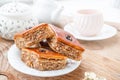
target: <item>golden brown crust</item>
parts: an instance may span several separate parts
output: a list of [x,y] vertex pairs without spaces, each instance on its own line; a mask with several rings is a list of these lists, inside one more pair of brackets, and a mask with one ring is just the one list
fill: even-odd
[[61,42],[74,48],[78,49],[82,51],[84,51],[84,48],[82,47],[81,46],[79,42],[78,43],[78,39],[77,41],[76,38],[74,36],[67,32],[63,30],[52,25],[50,25],[54,31],[55,33],[55,37],[59,43],[60,42]]
[[49,25],[45,23],[43,23],[41,24],[36,26],[23,32],[15,34],[14,39],[15,42],[18,48],[23,48],[27,47],[28,48],[36,44],[40,44],[38,43],[44,39],[50,38],[50,37],[54,36],[54,33],[51,27],[49,27]]
[[41,72],[41,70],[44,71],[53,70],[57,70],[62,69],[66,67],[67,59],[63,56],[60,55],[60,54],[47,50],[43,48],[39,48],[33,49],[24,48],[23,50],[22,48],[21,60],[28,66],[34,69],[40,70]]
[[53,59],[66,59],[66,57],[56,52],[54,52],[50,50],[42,48],[36,48],[32,49],[28,48],[22,48],[22,51],[26,51],[30,53],[33,52],[31,53],[38,54],[40,58]]
[[34,31],[36,31],[41,28],[42,29],[44,27],[48,27],[49,25],[45,23],[41,23],[43,24],[37,25],[35,26],[30,29],[24,31],[19,33],[16,33],[14,36],[14,40],[19,37],[23,37],[33,32]]
[[52,49],[53,50],[57,52],[62,54],[62,55],[66,56],[71,59],[76,60],[81,60],[83,51],[77,49],[63,43],[56,40],[56,38],[51,38],[53,39],[48,39],[48,43],[49,45]]
[[[54,35],[58,41],[59,41],[74,48],[78,49],[82,51],[84,51],[84,49],[85,48],[81,47],[80,43],[76,40],[74,36],[73,36],[69,33],[65,31],[50,24],[43,23],[41,24],[36,26],[32,28],[21,33],[17,33],[14,37],[14,41],[15,40],[18,38],[24,38],[28,37],[28,35],[38,30],[39,32],[39,29],[48,28],[50,29],[48,30],[52,32],[49,32],[52,38],[53,34]],[[35,37],[38,39],[38,42],[37,42],[33,40],[32,42],[32,39],[29,43],[29,44],[28,43],[28,42],[27,40],[27,45],[29,45],[32,45],[39,42],[39,38],[41,38],[41,35]]]

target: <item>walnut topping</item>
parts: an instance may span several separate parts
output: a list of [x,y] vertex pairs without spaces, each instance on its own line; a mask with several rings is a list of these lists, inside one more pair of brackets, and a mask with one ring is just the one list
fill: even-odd
[[66,35],[66,39],[70,41],[72,41],[72,39],[70,35]]

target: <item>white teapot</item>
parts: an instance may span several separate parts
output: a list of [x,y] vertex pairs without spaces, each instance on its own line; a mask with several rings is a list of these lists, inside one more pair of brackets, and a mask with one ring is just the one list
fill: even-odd
[[41,24],[41,22],[51,23],[55,23],[55,24],[59,22],[59,18],[61,13],[63,9],[63,7],[62,6],[58,6],[55,2],[54,0],[34,0],[33,8],[33,12],[34,16],[36,16]]

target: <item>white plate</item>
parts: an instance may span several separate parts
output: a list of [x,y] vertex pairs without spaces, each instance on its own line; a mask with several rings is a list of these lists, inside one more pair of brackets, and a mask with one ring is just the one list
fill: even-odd
[[105,24],[104,25],[100,33],[95,36],[91,36],[87,37],[89,36],[84,36],[80,35],[80,34],[74,27],[73,25],[72,27],[72,22],[71,24],[67,24],[64,28],[64,30],[72,34],[73,34],[73,37],[74,35],[77,39],[90,41],[95,40],[101,40],[106,39],[112,37],[117,34],[117,32],[116,28],[113,27]]
[[68,58],[68,63],[66,67],[63,69],[58,70],[44,71],[39,71],[31,68],[27,66],[22,62],[20,57],[21,55],[20,56],[21,53],[19,49],[17,48],[15,44],[9,49],[8,54],[8,60],[11,66],[17,70],[23,73],[35,76],[44,77],[50,77],[63,75],[71,72],[74,70],[80,65],[81,61],[76,61],[69,59]]

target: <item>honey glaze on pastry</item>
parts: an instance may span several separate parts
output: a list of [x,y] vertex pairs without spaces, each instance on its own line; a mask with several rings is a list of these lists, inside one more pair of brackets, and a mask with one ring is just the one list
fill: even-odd
[[69,33],[55,26],[50,24],[42,23],[27,30],[23,32],[19,33],[18,33],[14,36],[14,40],[17,47],[20,48],[21,52],[22,52],[21,57],[22,61],[28,66],[35,69],[40,70],[56,70],[65,68],[67,62],[67,58],[69,58],[75,60],[81,60],[82,56],[83,51],[84,53],[84,48],[83,48],[75,37]]
[[50,25],[51,27],[54,31],[54,36],[51,38],[47,39],[48,41],[49,46],[55,51],[64,55],[64,56],[68,56],[66,57],[76,60],[81,60],[83,51],[84,51],[84,49],[80,44],[75,38],[74,36],[67,32],[59,28],[52,25]]
[[70,46],[80,50],[83,51],[84,51],[84,48],[82,47],[81,46],[77,39],[71,34],[57,27],[53,26],[52,27],[55,33],[55,38],[56,36],[57,40]]
[[65,59],[68,59],[64,56],[60,54],[44,48],[40,48],[32,49],[28,48],[24,48],[22,49],[22,53],[21,57],[22,61],[30,67],[38,70],[56,70],[64,68],[66,66],[67,60]]
[[50,26],[49,28],[49,25],[45,23],[41,23],[43,24],[40,24],[36,26],[32,27],[32,28],[20,33],[15,34],[14,39],[15,43],[18,48],[24,48],[22,47],[27,48],[29,48],[34,45],[37,44],[39,44],[39,42],[47,38],[49,38],[53,36],[54,34],[53,30],[52,30]]

